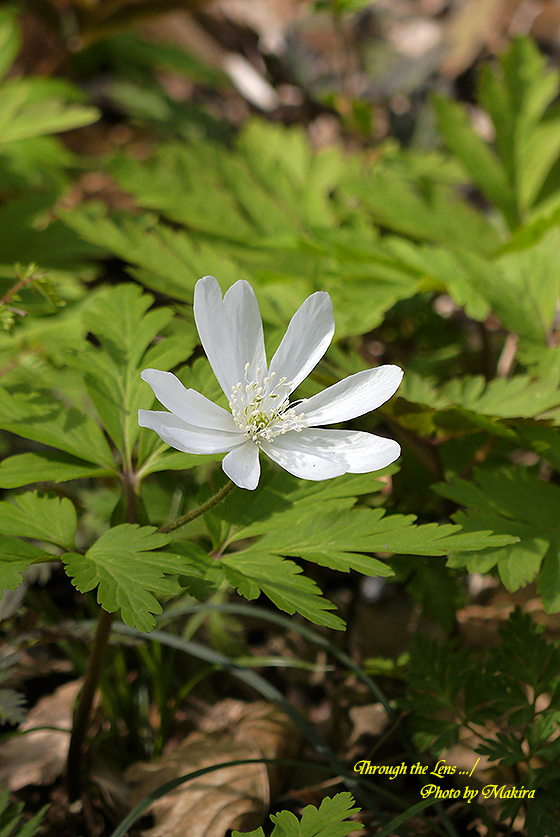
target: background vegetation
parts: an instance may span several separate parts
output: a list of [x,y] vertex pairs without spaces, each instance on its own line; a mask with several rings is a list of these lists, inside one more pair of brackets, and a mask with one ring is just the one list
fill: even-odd
[[[230,829],[277,837],[341,837],[364,826],[371,835],[520,835],[554,837],[560,833],[560,657],[556,640],[560,607],[560,346],[560,84],[555,3],[538,3],[530,20],[520,5],[489,2],[390,2],[255,3],[45,2],[0,9],[0,567],[0,835],[178,835],[224,837]],[[310,484],[266,465],[257,491],[236,490],[204,515],[196,512],[225,482],[217,457],[180,455],[137,424],[137,409],[153,407],[153,396],[139,375],[146,366],[173,371],[187,384],[218,400],[219,389],[198,342],[192,311],[193,285],[209,272],[226,288],[242,277],[252,282],[262,310],[269,352],[276,347],[294,310],[314,290],[328,290],[334,303],[335,343],[297,394],[302,398],[354,372],[389,361],[405,368],[405,378],[394,400],[351,424],[399,439],[403,457],[386,471]],[[84,677],[87,686],[102,686],[93,707],[71,716]],[[363,775],[352,769],[361,760],[403,772]],[[189,510],[198,516],[173,533],[160,530]],[[421,793],[430,781],[442,789],[440,800]],[[501,798],[483,796],[488,785],[505,788]],[[75,748],[65,775],[71,724]],[[465,801],[465,785],[480,791],[474,802]],[[428,774],[411,774],[413,764],[427,765]]]

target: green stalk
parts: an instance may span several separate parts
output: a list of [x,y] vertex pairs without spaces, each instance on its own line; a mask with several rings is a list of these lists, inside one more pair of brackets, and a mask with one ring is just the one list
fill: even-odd
[[172,522],[159,528],[157,532],[164,533],[169,533],[184,525],[212,508],[225,498],[234,487],[234,484],[230,479],[224,487],[204,503]]
[[[69,800],[73,802],[81,796],[82,786],[83,758],[85,739],[90,721],[93,702],[99,683],[105,660],[114,614],[101,609],[97,624],[84,679],[84,684],[80,693],[74,717],[67,761],[67,788]],[[209,510],[224,498],[235,487],[231,479],[223,488],[201,505],[167,525],[160,527],[159,532],[166,533],[173,531]],[[128,478],[129,474],[124,474],[125,490],[128,522],[134,523],[136,505],[133,480]]]
[[80,693],[77,707],[74,716],[67,762],[67,786],[69,801],[75,801],[80,796],[82,787],[82,775],[84,743],[89,722],[94,698],[104,664],[114,614],[101,609],[85,674],[84,684]]

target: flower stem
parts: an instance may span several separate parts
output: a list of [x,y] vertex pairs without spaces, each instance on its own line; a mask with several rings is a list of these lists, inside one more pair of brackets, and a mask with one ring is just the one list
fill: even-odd
[[114,614],[101,609],[83,683],[73,721],[73,725],[67,761],[67,788],[70,801],[74,801],[80,796],[82,784],[82,766],[84,743],[91,712],[94,697],[103,667]]
[[[114,614],[101,609],[85,674],[83,687],[80,693],[74,717],[67,761],[67,786],[69,801],[74,801],[79,798],[82,788],[82,770],[84,743],[90,719],[93,702],[104,665]],[[199,516],[220,502],[235,487],[231,479],[223,488],[198,507],[158,530],[162,533],[171,532]],[[127,516],[129,522],[134,522],[135,515],[134,492],[130,479],[125,479]]]
[[178,518],[170,523],[159,528],[157,532],[164,533],[169,533],[191,521],[215,506],[234,488],[234,484],[230,479],[224,487],[202,504],[184,515]]

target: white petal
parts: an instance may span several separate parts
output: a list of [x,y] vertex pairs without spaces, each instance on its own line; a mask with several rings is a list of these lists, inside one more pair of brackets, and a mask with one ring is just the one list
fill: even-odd
[[314,426],[346,421],[374,410],[389,399],[397,390],[403,376],[402,369],[393,365],[386,365],[362,371],[348,377],[295,406],[295,411],[299,414],[303,413],[309,425]]
[[138,422],[140,426],[149,428],[155,431],[164,442],[179,451],[196,454],[209,454],[226,452],[242,444],[245,440],[244,434],[239,430],[235,432],[225,432],[219,429],[208,427],[204,428],[191,425],[171,413],[156,411],[139,410]]
[[307,431],[299,432],[291,431],[283,435],[276,437],[271,442],[261,441],[261,448],[270,458],[287,471],[297,477],[317,481],[343,475],[346,471],[345,463],[335,454],[330,451],[325,455],[324,451],[318,449],[314,441],[306,438]]
[[270,363],[270,372],[275,372],[277,380],[284,376],[292,385],[290,391],[294,390],[308,375],[325,353],[332,339],[335,329],[332,304],[329,294],[325,292],[318,292],[313,294],[302,304],[289,323],[288,329]]
[[226,454],[222,462],[222,467],[227,476],[239,487],[245,489],[254,490],[258,485],[260,474],[259,451],[258,446],[251,441],[248,441]]
[[382,469],[393,462],[400,456],[401,450],[400,445],[394,440],[360,431],[334,430],[309,428],[298,434],[305,437],[305,445],[314,445],[318,454],[326,457],[333,456],[346,467],[344,472],[353,473],[366,473]]
[[199,427],[218,429],[228,432],[235,432],[235,425],[232,414],[220,407],[195,390],[185,388],[176,376],[171,373],[153,369],[146,369],[141,374],[141,378],[149,384],[160,403],[177,416],[189,424]]
[[201,342],[218,381],[228,400],[231,398],[232,387],[245,380],[245,365],[249,363],[248,379],[254,381],[257,377],[256,371],[259,367],[264,374],[267,368],[261,315],[253,289],[247,281],[237,281],[227,292],[223,300],[220,287],[215,277],[205,276],[196,283],[194,294],[194,316]]
[[338,476],[345,473],[366,473],[384,468],[397,459],[400,454],[400,446],[393,440],[359,431],[331,430],[309,428],[299,433],[292,431],[287,433],[261,445],[264,452],[285,469],[296,476],[312,480],[318,480]]

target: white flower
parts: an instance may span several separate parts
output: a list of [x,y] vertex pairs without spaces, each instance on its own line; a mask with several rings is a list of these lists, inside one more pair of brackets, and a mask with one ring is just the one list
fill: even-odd
[[356,373],[309,398],[290,404],[289,396],[307,376],[326,352],[335,331],[331,299],[326,292],[313,293],[297,310],[269,366],[266,359],[262,322],[255,294],[247,281],[238,281],[223,295],[215,277],[205,276],[197,282],[194,294],[194,316],[202,344],[217,379],[229,403],[230,413],[193,389],[186,389],[172,373],[151,369],[144,370],[141,376],[152,388],[157,398],[170,412],[139,410],[139,425],[156,431],[163,441],[179,451],[198,454],[226,453],[222,463],[223,471],[239,487],[252,490],[257,487],[260,475],[259,450],[296,477],[314,480],[332,478],[347,473],[365,473],[383,468],[398,458],[401,448],[395,441],[360,431],[321,429],[317,426],[347,421],[377,408],[395,393],[404,374],[398,366],[388,365]]

